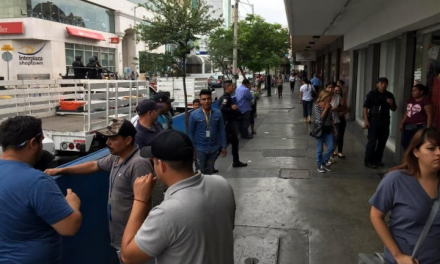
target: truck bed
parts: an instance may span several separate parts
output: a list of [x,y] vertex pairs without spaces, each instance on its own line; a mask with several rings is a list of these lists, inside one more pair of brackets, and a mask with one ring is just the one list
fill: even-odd
[[70,132],[80,132],[84,130],[84,123],[85,125],[84,116],[82,115],[66,115],[62,116],[56,115],[58,116],[54,116],[42,118],[42,124],[43,130],[55,131]]

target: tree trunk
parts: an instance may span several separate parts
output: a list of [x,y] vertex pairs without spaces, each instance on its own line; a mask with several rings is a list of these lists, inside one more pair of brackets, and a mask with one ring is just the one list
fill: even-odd
[[187,95],[186,82],[186,56],[183,56],[182,60],[183,64],[183,68],[182,66],[183,71],[182,76],[183,74],[183,85],[184,93],[185,111],[185,132],[188,133],[189,116],[188,109]]
[[240,65],[239,69],[243,77],[243,79],[246,79],[246,77],[243,70],[241,66]]

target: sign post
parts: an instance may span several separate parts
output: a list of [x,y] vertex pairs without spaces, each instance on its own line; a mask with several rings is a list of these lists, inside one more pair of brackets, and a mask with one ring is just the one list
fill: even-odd
[[1,48],[2,51],[6,51],[2,54],[2,59],[7,62],[7,71],[8,81],[9,79],[9,63],[13,58],[12,53],[11,55],[10,51],[14,51],[13,47],[10,45],[3,45]]

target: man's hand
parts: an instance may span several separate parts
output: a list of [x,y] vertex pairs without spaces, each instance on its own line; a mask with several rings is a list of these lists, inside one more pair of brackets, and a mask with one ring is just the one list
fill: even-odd
[[221,154],[222,157],[224,157],[228,154],[227,153],[226,149],[222,149]]
[[81,202],[79,198],[71,189],[67,189],[67,194],[65,198],[67,203],[68,203],[70,207],[71,207],[75,210],[79,211],[81,204]]
[[231,107],[233,110],[237,110],[238,109],[237,105],[233,104]]
[[302,104],[302,100],[301,101],[300,99],[299,104]]
[[387,98],[387,102],[391,105],[393,104],[393,99],[389,98],[388,100]]
[[396,262],[399,264],[419,264],[419,261],[416,259],[412,259],[411,256],[401,254],[401,255],[395,257]]
[[157,179],[153,177],[152,173],[149,174],[144,176],[139,177],[135,180],[133,189],[134,195],[134,199],[140,200],[146,202],[149,200],[156,181]]
[[47,169],[43,172],[46,174],[50,176],[54,176],[62,174],[61,173],[61,169],[53,168],[55,169]]
[[364,125],[364,127],[362,128],[366,129],[370,128],[370,124],[369,121],[365,120]]

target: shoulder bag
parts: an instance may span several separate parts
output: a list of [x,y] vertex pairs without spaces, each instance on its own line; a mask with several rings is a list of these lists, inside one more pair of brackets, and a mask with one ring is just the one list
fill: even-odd
[[[430,229],[439,209],[440,205],[440,188],[437,195],[437,198],[434,203],[429,216],[426,223],[416,244],[411,256],[413,259],[417,258],[418,254],[423,243]],[[369,254],[360,253],[358,256],[358,260],[359,260],[358,264],[385,264],[383,253],[379,253]]]
[[323,120],[321,116],[318,121],[317,119],[314,123],[312,131],[310,132],[310,136],[311,136],[315,138],[319,138],[322,136],[322,132],[324,125],[325,121],[330,111],[331,113],[331,109],[329,109],[326,114]]

